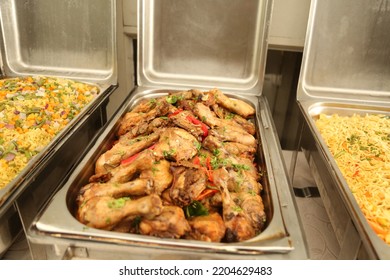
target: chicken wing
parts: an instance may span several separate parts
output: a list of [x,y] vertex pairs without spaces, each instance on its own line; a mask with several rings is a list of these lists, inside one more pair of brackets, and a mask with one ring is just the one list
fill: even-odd
[[214,95],[217,103],[221,105],[229,110],[238,114],[244,117],[244,118],[248,118],[254,115],[255,113],[255,108],[254,108],[250,105],[242,100],[229,98],[218,89],[215,89],[211,91]]
[[254,159],[254,155],[256,151],[256,147],[253,147],[245,145],[240,143],[234,142],[224,142],[222,141],[218,138],[213,135],[209,135],[204,139],[203,143],[202,143],[205,148],[212,152],[217,151],[222,156],[226,158],[233,157],[244,157],[248,158],[252,161]]
[[212,128],[224,128],[228,130],[234,131],[238,133],[247,133],[244,128],[235,122],[231,120],[227,119],[221,119],[216,116],[214,112],[212,112],[210,108],[202,103],[197,103],[194,107],[194,113],[199,119],[200,120]]
[[250,134],[254,135],[256,131],[255,124],[250,121],[244,118],[237,114],[232,113],[224,108],[218,105],[219,104],[214,104],[212,107],[213,110],[219,118],[223,119],[230,120],[236,124],[236,125],[240,125],[244,130]]
[[211,129],[209,133],[222,141],[234,142],[242,144],[247,146],[251,148],[256,148],[257,146],[257,141],[254,136],[246,132],[245,133],[241,133],[234,130],[232,130],[228,127],[219,127],[217,128]]

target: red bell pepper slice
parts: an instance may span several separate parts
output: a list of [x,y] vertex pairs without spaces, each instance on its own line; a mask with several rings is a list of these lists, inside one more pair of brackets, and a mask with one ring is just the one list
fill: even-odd
[[131,163],[136,159],[137,159],[140,153],[136,153],[138,154],[135,154],[132,156],[121,161],[121,165],[126,165]]
[[194,157],[193,162],[193,163],[197,165],[201,165],[200,159],[198,156]]
[[205,138],[208,134],[208,127],[204,123],[197,119],[191,116],[187,116],[186,118],[192,123],[196,125],[200,125],[203,132],[203,138]]
[[170,118],[174,116],[179,114],[179,113],[183,112],[183,109],[179,109],[175,111],[169,114],[168,113],[168,118]]
[[[137,153],[132,156],[121,161],[121,164],[129,164],[133,162],[138,157],[140,153]],[[157,143],[155,144],[154,144],[148,148],[146,149],[151,150],[152,150],[156,147]]]

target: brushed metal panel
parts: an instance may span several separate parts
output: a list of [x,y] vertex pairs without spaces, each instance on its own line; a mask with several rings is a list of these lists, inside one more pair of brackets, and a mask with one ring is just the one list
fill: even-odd
[[95,0],[78,1],[66,0],[29,0],[23,1],[7,0],[2,2],[0,17],[2,41],[2,55],[7,76],[17,76],[29,74],[59,76],[99,83],[116,84],[115,15],[115,1]]

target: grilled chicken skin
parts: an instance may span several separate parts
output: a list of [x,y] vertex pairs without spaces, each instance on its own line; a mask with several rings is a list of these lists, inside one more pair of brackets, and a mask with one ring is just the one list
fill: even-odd
[[186,237],[186,239],[191,239],[209,242],[220,242],[225,235],[225,231],[226,229],[222,217],[217,213],[215,212],[205,216],[198,216],[190,218],[188,221],[191,228]]
[[185,235],[190,229],[188,222],[185,217],[183,211],[180,207],[174,206],[164,206],[160,214],[152,218],[147,218],[142,220],[139,226],[141,234],[169,238],[179,238]]
[[235,157],[235,158],[242,157],[248,158],[252,161],[253,161],[255,152],[256,152],[256,147],[251,147],[240,143],[234,142],[224,142],[222,141],[218,138],[212,135],[208,135],[204,140],[202,144],[205,148],[212,152],[218,150],[221,155],[222,156],[226,158]]
[[101,183],[97,182],[88,184],[81,188],[78,195],[77,200],[78,204],[81,205],[93,197],[97,197],[108,196],[115,198],[134,196],[140,196],[150,194],[153,192],[153,182],[149,179],[137,179],[124,183]]
[[229,179],[229,175],[226,169],[222,168],[216,171],[215,173],[221,173],[214,179],[217,186],[219,186],[222,194],[223,216],[224,223],[226,228],[225,238],[227,242],[238,242],[247,240],[254,237],[256,234],[256,229],[254,226],[252,221],[245,211],[235,202],[231,194],[228,189],[226,181]]
[[236,132],[245,134],[248,133],[242,126],[231,120],[227,119],[222,119],[218,118],[216,114],[207,106],[202,103],[196,103],[193,110],[195,115],[206,124],[212,128],[221,127],[219,128],[224,128],[228,130],[231,130]]
[[149,218],[152,218],[161,213],[163,208],[161,200],[159,196],[155,194],[149,196],[145,196],[136,200],[134,200],[127,198],[114,198],[110,196],[93,197],[88,200],[79,207],[77,213],[77,219],[84,224],[91,227],[102,229],[111,229],[125,218],[132,216],[141,216]]
[[156,143],[159,138],[159,133],[153,133],[148,135],[135,138],[126,137],[127,134],[123,135],[115,145],[110,149],[106,152],[101,155],[98,159],[95,166],[95,173],[105,173],[118,166],[122,160],[126,159],[134,155],[151,146]]
[[190,159],[196,155],[198,151],[198,148],[200,145],[199,141],[191,134],[185,130],[180,128],[172,127],[173,128],[168,128],[163,131],[160,136],[159,142],[153,150],[153,155],[157,158],[163,158],[176,162]]
[[255,113],[255,109],[250,105],[242,100],[234,99],[228,97],[219,90],[215,89],[211,91],[214,95],[217,103],[221,105],[231,111],[240,115],[245,118],[249,118],[249,117],[254,115]]
[[264,209],[264,205],[262,201],[260,196],[249,192],[241,192],[239,193],[231,193],[231,195],[236,204],[239,206],[249,219],[251,223],[257,234],[260,233],[263,228],[266,221],[266,215]]
[[168,113],[171,108],[170,104],[165,101],[166,100],[162,100],[156,103],[158,104],[154,108],[150,110],[145,112],[141,111],[132,111],[126,114],[125,115],[120,123],[120,125],[117,132],[118,136],[124,135],[126,133],[130,132],[134,137],[142,134],[143,131],[140,131],[140,127],[141,128],[153,121],[158,120],[158,117],[164,116],[168,114]]
[[201,140],[203,135],[204,135],[204,131],[200,125],[196,124],[190,120],[196,119],[195,118],[195,117],[191,112],[187,110],[182,110],[184,111],[177,111],[174,113],[169,117],[175,126],[182,128],[191,134],[196,137],[196,139],[200,141]]
[[217,104],[213,104],[212,108],[215,113],[220,119],[231,120],[235,125],[239,125],[240,126],[247,132],[253,135],[255,134],[256,130],[254,123],[244,118],[237,114],[232,113]]
[[144,150],[133,158],[130,158],[128,162],[124,162],[119,166],[106,173],[93,175],[90,179],[90,182],[125,183],[137,179],[137,178],[149,180],[152,189],[154,193],[161,194],[165,189],[169,187],[172,181],[173,177],[170,171],[170,164],[167,160],[155,158],[151,150]]
[[176,167],[172,168],[173,172],[174,179],[172,185],[170,189],[170,193],[171,201],[176,205],[182,207],[189,205],[192,201],[196,199],[206,187],[207,181],[207,176],[205,171],[198,169],[192,168],[188,168],[181,166],[183,167]]

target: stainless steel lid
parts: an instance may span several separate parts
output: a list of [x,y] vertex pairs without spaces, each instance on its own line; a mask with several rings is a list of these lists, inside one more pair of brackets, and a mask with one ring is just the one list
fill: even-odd
[[46,75],[63,77],[103,84],[116,84],[117,78],[116,67],[115,0],[85,0],[81,1],[67,0],[28,0],[24,1],[4,0],[1,4],[0,14],[1,34],[1,51],[3,63],[2,72],[7,76],[38,75]]
[[261,95],[264,77],[267,47],[267,37],[270,15],[271,1],[263,0],[217,0],[213,1],[205,0],[192,1],[188,0],[157,0],[139,1],[138,44],[138,85],[142,86],[212,88],[217,87],[223,90],[239,92],[245,95]]
[[387,0],[346,0],[342,1],[336,0],[322,1],[312,0],[302,64],[298,93],[298,100],[321,97],[336,99],[340,98],[354,100],[390,102],[390,33],[389,29],[390,23],[389,11],[390,5]]

